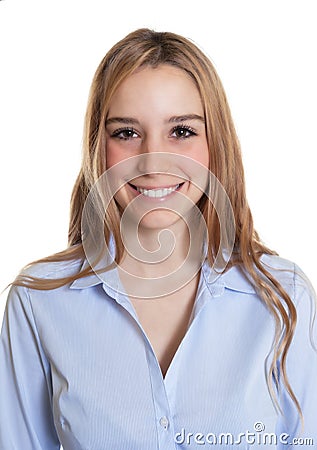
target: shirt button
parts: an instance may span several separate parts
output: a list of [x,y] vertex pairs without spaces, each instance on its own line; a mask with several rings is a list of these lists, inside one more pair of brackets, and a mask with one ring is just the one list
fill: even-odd
[[167,417],[164,416],[160,418],[159,422],[162,427],[166,430],[168,428],[169,422],[167,418]]
[[63,417],[60,418],[60,423],[63,429],[66,430],[70,430],[70,427],[68,421]]

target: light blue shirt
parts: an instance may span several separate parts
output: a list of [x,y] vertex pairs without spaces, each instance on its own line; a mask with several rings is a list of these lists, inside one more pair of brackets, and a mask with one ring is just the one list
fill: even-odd
[[[296,409],[282,387],[277,397],[284,411],[284,417],[275,408],[267,387],[265,365],[270,363],[274,331],[274,320],[250,283],[237,267],[232,268],[215,280],[210,281],[210,268],[206,262],[202,269],[191,322],[164,379],[152,347],[128,298],[118,292],[118,277],[116,269],[108,273],[106,282],[93,275],[54,290],[43,291],[13,286],[9,293],[2,331],[0,354],[0,450],[58,450],[62,444],[64,450],[167,450],[212,448],[223,449],[283,449],[300,434],[300,423]],[[290,383],[302,407],[305,423],[301,438],[305,444],[295,448],[308,449],[317,448],[317,357],[311,343],[310,326],[313,304],[313,294],[297,266],[278,257],[266,255],[263,260],[289,293],[296,304],[298,315],[298,326],[289,352],[287,368]],[[31,268],[32,275],[50,278],[62,277],[79,271],[82,262],[40,264]]]

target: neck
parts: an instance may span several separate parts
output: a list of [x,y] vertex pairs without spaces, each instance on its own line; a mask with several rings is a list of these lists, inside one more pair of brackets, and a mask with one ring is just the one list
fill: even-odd
[[134,275],[139,276],[144,276],[148,278],[168,275],[184,263],[188,254],[190,243],[190,237],[189,232],[185,224],[178,224],[165,229],[145,229],[139,226],[137,240],[131,236],[126,236],[125,243],[128,251],[125,254],[120,266]]
[[164,230],[160,229],[139,227],[137,231],[137,239],[135,232],[128,232],[123,235],[124,244],[127,250],[119,266],[119,274],[124,286],[131,297],[158,297],[166,295],[182,288],[197,276],[203,261],[203,235],[199,226],[190,226],[191,233],[186,223],[181,220]]

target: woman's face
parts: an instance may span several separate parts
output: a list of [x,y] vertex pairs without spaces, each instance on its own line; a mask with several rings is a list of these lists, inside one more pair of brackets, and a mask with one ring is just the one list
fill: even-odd
[[[176,192],[181,193],[196,205],[203,192],[192,182],[191,165],[196,166],[193,170],[197,173],[197,164],[189,164],[193,159],[208,169],[209,165],[209,153],[206,136],[204,113],[199,93],[192,79],[182,70],[169,65],[161,65],[156,68],[146,67],[140,69],[123,81],[116,91],[111,101],[106,123],[106,151],[107,169],[133,156],[144,155],[133,159],[135,177],[127,180],[114,197],[123,211],[134,198],[143,203],[150,212],[143,217],[140,226],[155,228],[166,228],[179,220],[180,216],[167,208]],[[172,155],[181,155],[188,158],[178,158]]]

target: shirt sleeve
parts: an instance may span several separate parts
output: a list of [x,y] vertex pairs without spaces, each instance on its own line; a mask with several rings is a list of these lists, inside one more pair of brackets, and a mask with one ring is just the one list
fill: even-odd
[[278,449],[283,449],[288,448],[286,442],[294,445],[289,448],[299,447],[302,449],[307,449],[316,448],[317,443],[317,333],[315,320],[316,308],[316,295],[312,286],[307,278],[299,268],[295,265],[294,278],[294,298],[297,311],[297,323],[293,340],[291,344],[287,358],[287,372],[290,384],[299,402],[303,416],[303,428],[302,426],[298,412],[284,388],[282,388],[280,397],[281,405],[284,415],[279,422],[277,435],[280,442]]
[[60,446],[54,425],[51,402],[50,368],[39,339],[34,319],[27,288],[13,286],[9,291],[1,333],[0,348],[0,448],[7,450],[59,450]]

